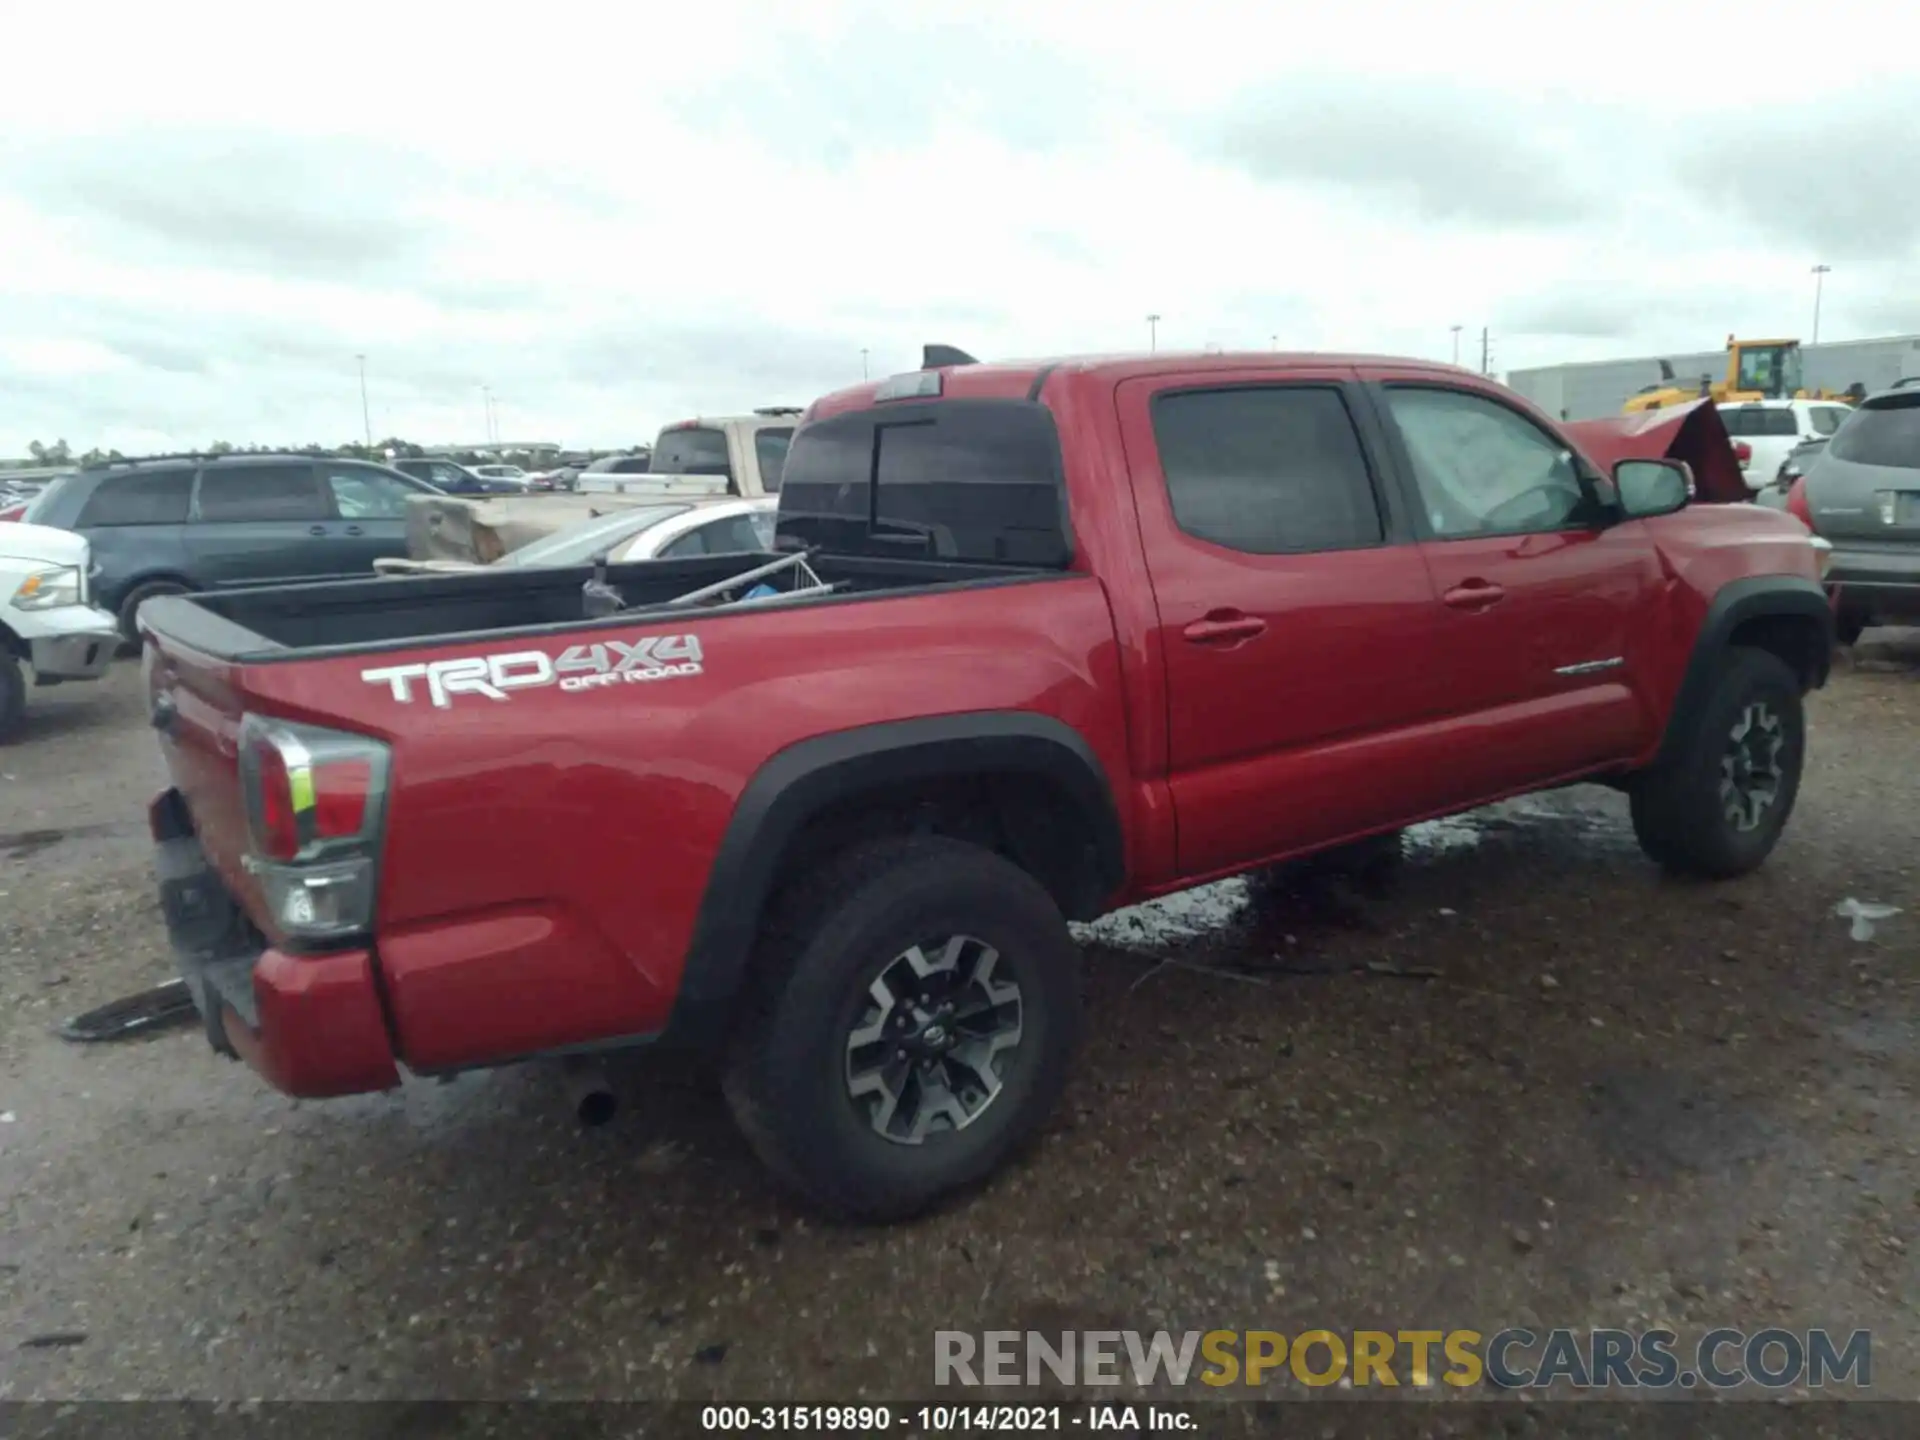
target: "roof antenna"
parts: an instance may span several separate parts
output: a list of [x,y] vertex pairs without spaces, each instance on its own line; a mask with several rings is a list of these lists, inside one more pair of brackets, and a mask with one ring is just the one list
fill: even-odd
[[928,370],[950,366],[972,365],[980,363],[976,358],[954,347],[937,344],[928,344],[923,347],[923,359],[922,370]]

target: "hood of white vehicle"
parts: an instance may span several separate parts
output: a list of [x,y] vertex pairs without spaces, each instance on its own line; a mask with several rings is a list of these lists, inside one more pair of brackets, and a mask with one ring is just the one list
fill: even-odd
[[55,565],[85,567],[88,562],[89,547],[85,537],[63,529],[26,523],[0,523],[0,562],[25,562],[36,566]]

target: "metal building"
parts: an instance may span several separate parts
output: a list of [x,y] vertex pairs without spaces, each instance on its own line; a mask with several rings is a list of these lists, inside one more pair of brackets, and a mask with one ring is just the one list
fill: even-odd
[[[1576,363],[1508,372],[1503,382],[1553,416],[1567,420],[1585,420],[1618,414],[1629,397],[1646,386],[1663,384],[1658,361],[1670,361],[1677,385],[1693,385],[1703,373],[1719,380],[1726,376],[1726,351],[1719,350],[1622,360]],[[1870,393],[1889,387],[1900,379],[1920,375],[1920,336],[1907,336],[1803,346],[1803,377],[1806,388],[1843,392],[1857,381]]]

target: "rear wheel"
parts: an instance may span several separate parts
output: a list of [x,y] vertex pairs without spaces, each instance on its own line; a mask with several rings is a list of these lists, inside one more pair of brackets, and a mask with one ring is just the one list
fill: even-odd
[[24,720],[27,688],[20,662],[13,656],[0,651],[0,743],[12,739]]
[[747,1012],[729,1055],[725,1089],[737,1120],[759,1157],[791,1188],[830,1213],[868,1221],[904,1218],[982,1180],[1037,1129],[1063,1088],[1081,1023],[1078,951],[1052,898],[1031,876],[987,849],[945,838],[894,838],[857,847],[807,876],[779,908],[764,940]]
[[1692,722],[1674,761],[1637,776],[1630,793],[1633,826],[1644,852],[1672,872],[1710,878],[1730,878],[1754,870],[1772,851],[1795,804],[1804,757],[1804,719],[1801,688],[1793,670],[1775,654],[1753,649],[1732,649],[1713,695]]
[[137,647],[139,643],[137,616],[140,605],[149,599],[166,595],[177,595],[189,593],[189,587],[175,581],[155,580],[134,587],[123,600],[118,613],[120,633],[126,644]]

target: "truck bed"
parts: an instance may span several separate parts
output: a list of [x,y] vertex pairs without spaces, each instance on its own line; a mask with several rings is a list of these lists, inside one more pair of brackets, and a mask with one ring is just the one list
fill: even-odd
[[[715,614],[713,607],[669,607],[678,595],[745,573],[780,556],[767,553],[639,561],[607,568],[606,579],[631,607],[615,616],[593,619],[583,609],[582,586],[592,577],[592,566],[487,570],[458,574],[371,577],[361,580],[218,591],[150,600],[141,610],[141,626],[211,658],[252,663],[475,641],[505,634],[530,634],[634,623],[677,614]],[[809,561],[814,573],[838,592],[799,593],[753,605],[753,610],[839,604],[933,590],[1062,578],[1064,572],[955,562],[826,555]]]

